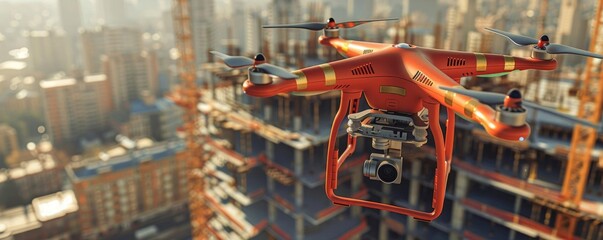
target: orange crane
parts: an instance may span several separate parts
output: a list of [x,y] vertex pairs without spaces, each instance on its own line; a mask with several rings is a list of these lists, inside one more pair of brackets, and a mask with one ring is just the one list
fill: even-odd
[[211,230],[207,225],[212,213],[206,204],[204,195],[205,185],[205,181],[201,171],[207,158],[200,145],[199,141],[199,126],[197,105],[201,96],[196,83],[196,66],[194,50],[192,41],[191,18],[189,14],[189,0],[173,0],[172,5],[172,13],[176,45],[179,53],[178,66],[178,73],[181,81],[180,88],[172,95],[175,102],[184,109],[183,120],[183,129],[186,134],[186,152],[182,155],[187,164],[188,171],[187,176],[188,181],[189,207],[193,239],[207,239]]
[[[591,153],[597,137],[597,134],[595,130],[578,125],[574,130],[562,189],[561,193],[565,201],[564,205],[574,209],[578,207],[581,202],[587,179],[592,158]],[[601,109],[603,105],[603,99],[600,92],[603,87],[603,72],[599,63],[595,65],[592,58],[588,58],[586,64],[584,77],[579,94],[580,103],[578,110],[578,117],[590,120],[595,123],[599,122],[601,114]],[[561,213],[557,215],[556,224],[556,236],[567,239],[573,238],[577,221],[576,217],[566,213]],[[601,21],[603,6],[603,0],[599,0],[593,24],[594,29],[589,48],[593,52],[598,50],[594,47],[603,43],[599,38],[599,34],[602,26]],[[598,71],[598,82],[591,81],[596,77]]]

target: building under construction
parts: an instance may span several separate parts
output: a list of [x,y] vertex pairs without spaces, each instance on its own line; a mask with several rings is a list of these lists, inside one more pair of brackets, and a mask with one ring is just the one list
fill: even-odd
[[[192,174],[200,177],[189,179],[203,182],[189,198],[191,208],[205,207],[204,215],[192,215],[193,227],[205,229],[193,232],[195,238],[230,239],[498,239],[602,239],[603,201],[603,172],[598,150],[599,140],[596,134],[543,114],[532,114],[528,119],[532,126],[532,135],[528,141],[517,143],[492,138],[475,124],[462,120],[457,121],[452,169],[449,175],[444,212],[436,221],[424,222],[402,215],[362,208],[333,205],[324,192],[325,165],[328,134],[339,103],[338,92],[309,96],[280,95],[272,98],[254,98],[243,94],[241,85],[247,76],[246,72],[226,70],[220,62],[202,65],[202,77],[209,86],[201,91],[200,103],[196,107],[200,117],[196,143],[202,157]],[[425,211],[429,210],[433,191],[433,173],[436,167],[435,154],[431,140],[424,147],[404,146],[403,183],[390,185],[368,179],[362,175],[362,164],[368,157],[370,143],[360,138],[356,152],[342,167],[338,191],[346,195]],[[577,96],[580,102],[578,116],[599,122],[601,95],[588,89],[601,89],[601,64],[589,61],[579,80],[582,84]],[[273,54],[272,58],[299,66],[320,64],[317,58],[300,57],[299,52],[290,56]],[[601,20],[601,4],[598,4],[590,51],[601,51],[593,46],[603,43],[598,33]],[[583,106],[594,106],[595,111],[585,110]],[[341,135],[339,143],[344,143],[347,135]],[[236,53],[236,47],[232,46],[230,54]]]

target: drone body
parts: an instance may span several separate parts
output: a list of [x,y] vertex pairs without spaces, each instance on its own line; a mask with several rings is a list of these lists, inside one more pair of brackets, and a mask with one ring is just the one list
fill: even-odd
[[[348,59],[340,60],[289,72],[272,65],[257,62],[258,57],[264,61],[263,55],[256,56],[256,61],[240,57],[233,57],[214,52],[232,67],[250,66],[248,79],[242,85],[246,94],[258,97],[269,97],[284,93],[310,95],[336,90],[341,92],[340,108],[334,119],[328,145],[325,188],[327,195],[334,203],[342,205],[355,205],[405,214],[421,220],[431,221],[439,216],[442,211],[448,174],[452,157],[455,114],[478,123],[492,136],[510,141],[522,141],[528,138],[531,129],[525,121],[526,111],[522,104],[546,111],[571,121],[593,127],[597,127],[592,123],[543,108],[521,99],[521,92],[512,89],[507,95],[467,90],[460,85],[460,78],[470,76],[496,76],[519,70],[554,70],[558,64],[549,53],[571,53],[596,57],[602,56],[558,44],[550,44],[545,36],[538,40],[492,29],[488,29],[506,37],[518,45],[534,45],[532,57],[526,58],[503,55],[453,51],[425,48],[403,43],[394,45],[390,44],[346,40],[339,37],[339,29],[353,27],[360,24],[377,20],[337,23],[331,18],[328,23],[316,23],[266,26],[270,28],[300,28],[312,30],[324,30],[324,35],[318,39],[321,44],[335,49]],[[435,172],[432,211],[425,212],[388,204],[340,196],[336,194],[338,169],[355,150],[357,136],[373,138],[373,148],[378,151],[371,154],[370,159],[365,161],[363,172],[365,176],[388,184],[399,183],[403,156],[401,145],[407,143],[419,147],[427,142],[427,128],[431,133],[436,149],[437,168]],[[335,144],[339,127],[347,114],[349,120],[347,148],[340,154]],[[439,124],[440,106],[446,107],[448,112],[445,137]],[[358,113],[358,102],[363,93],[370,109]]]

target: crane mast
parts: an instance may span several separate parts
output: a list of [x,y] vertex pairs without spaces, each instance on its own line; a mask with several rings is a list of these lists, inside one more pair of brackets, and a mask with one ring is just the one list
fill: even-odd
[[[578,208],[582,200],[592,160],[592,150],[597,138],[597,133],[594,129],[577,125],[574,130],[572,138],[564,180],[561,192],[564,200],[564,205],[574,208]],[[578,117],[590,120],[595,123],[600,122],[601,110],[603,99],[600,92],[603,87],[603,73],[600,62],[595,64],[592,58],[587,58],[584,76],[579,94],[580,103],[578,107]],[[556,224],[556,235],[565,239],[569,239],[573,238],[578,219],[570,214],[566,213],[561,213],[557,215]],[[599,0],[595,15],[593,22],[593,32],[589,48],[590,52],[602,52],[595,47],[602,44],[603,42],[599,37],[602,25],[601,21],[603,5],[603,0]]]
[[182,157],[181,161],[186,161],[188,171],[187,173],[190,217],[191,221],[193,239],[207,239],[209,235],[207,223],[211,216],[211,212],[206,204],[204,199],[205,181],[201,169],[203,169],[206,158],[199,142],[199,125],[197,105],[200,100],[201,95],[196,83],[196,64],[192,38],[192,32],[189,0],[173,0],[172,5],[172,13],[176,46],[178,50],[179,56],[177,63],[178,69],[178,75],[180,79],[180,87],[176,90],[175,95],[176,103],[183,108],[183,129],[186,136],[186,150]]

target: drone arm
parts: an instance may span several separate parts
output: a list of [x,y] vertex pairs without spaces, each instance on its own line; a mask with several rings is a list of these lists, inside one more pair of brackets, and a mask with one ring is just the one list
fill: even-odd
[[410,76],[422,75],[424,79],[423,82],[429,80],[432,84],[417,83],[417,86],[423,89],[426,94],[463,117],[481,124],[490,135],[503,139],[516,141],[528,138],[530,131],[528,124],[518,127],[509,126],[496,121],[496,111],[491,107],[485,104],[480,103],[477,99],[471,97],[438,88],[441,86],[454,88],[459,87],[463,87],[434,66],[422,57],[417,55],[407,55],[406,64],[406,68]]
[[269,84],[253,84],[248,80],[243,83],[243,90],[249,95],[259,97],[270,97],[282,93],[291,93],[301,95],[305,95],[334,90],[362,90],[365,86],[366,81],[359,81],[359,79],[367,79],[368,77],[391,76],[398,74],[399,70],[395,68],[389,68],[375,64],[371,66],[371,62],[387,61],[393,63],[400,61],[398,55],[387,50],[383,50],[374,54],[369,54],[365,55],[322,64],[292,71],[297,77],[289,80],[275,78],[273,82]]

